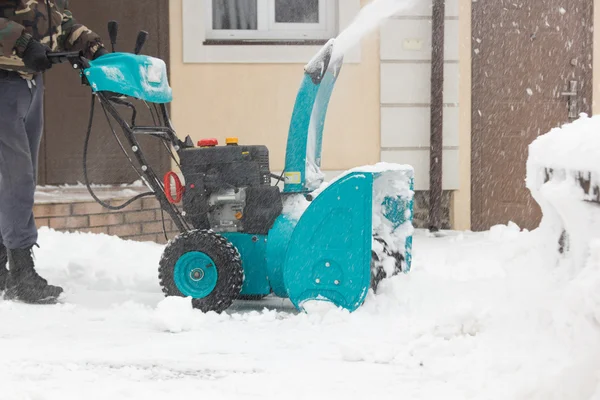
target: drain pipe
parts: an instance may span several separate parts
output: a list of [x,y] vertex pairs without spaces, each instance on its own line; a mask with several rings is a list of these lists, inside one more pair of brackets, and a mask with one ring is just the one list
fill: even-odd
[[430,150],[430,175],[429,228],[432,232],[436,232],[441,229],[442,221],[442,202],[443,188],[442,184],[443,172],[443,131],[444,85],[444,38],[445,0],[433,0],[432,19],[432,60],[431,83],[431,105]]

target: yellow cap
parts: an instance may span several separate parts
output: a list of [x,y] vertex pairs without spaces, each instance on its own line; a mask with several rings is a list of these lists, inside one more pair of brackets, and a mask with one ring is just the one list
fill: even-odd
[[238,144],[238,138],[236,137],[228,137],[230,138],[226,138],[226,143],[227,145],[234,144]]

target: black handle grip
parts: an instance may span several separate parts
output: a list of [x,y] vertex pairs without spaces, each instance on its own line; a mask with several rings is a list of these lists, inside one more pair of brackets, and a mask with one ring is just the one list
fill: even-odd
[[149,35],[149,33],[145,31],[140,31],[137,37],[135,49],[135,54],[138,55],[141,51]]
[[69,61],[69,59],[78,58],[82,57],[81,56],[81,52],[52,52],[47,54],[48,59],[54,64],[58,64]]
[[115,52],[115,46],[117,42],[118,32],[118,25],[117,21],[111,20],[108,25],[109,35],[112,47],[112,51]]

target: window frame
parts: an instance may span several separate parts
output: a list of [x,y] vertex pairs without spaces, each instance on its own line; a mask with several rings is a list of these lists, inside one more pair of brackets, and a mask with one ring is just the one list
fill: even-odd
[[248,41],[275,41],[327,40],[336,36],[338,28],[336,0],[319,0],[319,23],[275,23],[275,0],[257,0],[257,30],[223,30],[213,29],[213,13],[212,0],[204,0],[205,10],[205,34],[206,40],[229,41],[237,41],[241,40]]
[[[182,0],[181,14],[176,17],[182,21],[181,27],[171,23],[171,29],[182,31],[182,43],[173,42],[172,46],[182,46],[182,60],[184,64],[288,64],[305,65],[322,47],[324,41],[271,41],[245,41],[241,40],[211,41],[206,40],[206,17],[207,11],[204,0]],[[361,0],[336,0],[336,24],[340,33],[351,24],[361,9]],[[360,64],[362,60],[362,47],[360,41],[345,53],[344,64]]]

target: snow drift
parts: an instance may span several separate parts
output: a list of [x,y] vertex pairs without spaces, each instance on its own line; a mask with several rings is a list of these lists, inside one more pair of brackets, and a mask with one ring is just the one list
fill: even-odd
[[591,117],[583,113],[578,120],[553,129],[546,134],[539,137],[530,145],[527,166],[527,186],[544,213],[540,229],[545,231],[549,241],[556,244],[556,253],[561,250],[574,268],[582,269],[590,253],[590,246],[592,241],[600,238],[600,198],[599,194],[600,170],[600,117]]
[[69,298],[64,306],[32,307],[0,300],[0,373],[2,380],[0,399],[81,399],[132,398],[163,399],[166,394],[176,399],[199,393],[204,398],[276,398],[284,392],[289,399],[322,398],[360,398],[397,399],[399,394],[410,399],[538,399],[542,400],[587,399],[599,396],[600,348],[600,242],[593,242],[585,267],[575,273],[556,264],[543,231],[523,232],[514,223],[482,233],[444,232],[440,238],[419,230],[415,234],[413,271],[381,282],[379,294],[370,293],[364,306],[352,314],[333,308],[321,308],[309,314],[297,313],[288,301],[270,298],[257,302],[237,302],[226,314],[203,313],[192,308],[189,298],[164,298],[157,283],[157,266],[162,246],[151,243],[135,243],[104,235],[58,233],[43,227],[40,233],[41,249],[35,251],[41,274],[65,288]]

